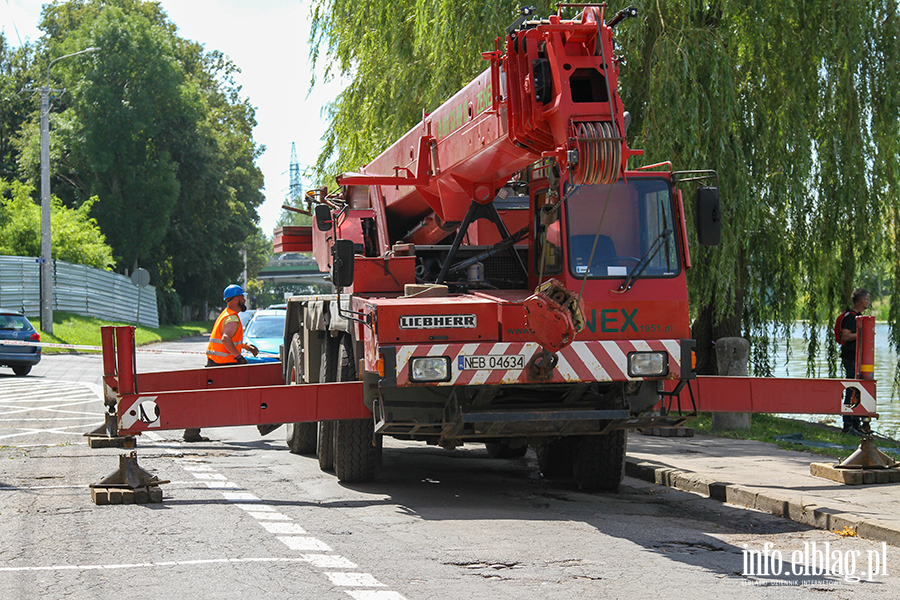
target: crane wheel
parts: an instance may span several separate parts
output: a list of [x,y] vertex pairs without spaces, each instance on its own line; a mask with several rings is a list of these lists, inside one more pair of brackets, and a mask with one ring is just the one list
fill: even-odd
[[321,470],[330,472],[334,471],[334,460],[335,452],[334,443],[335,421],[319,421],[318,426],[317,451],[319,465]]
[[[308,455],[314,453],[316,449],[316,422],[306,422],[304,423],[286,423],[286,440],[290,452],[295,454]],[[298,376],[301,366],[301,351],[299,334],[294,334],[287,357],[286,370],[289,379],[288,384],[295,385],[299,383]]]
[[624,477],[627,439],[625,430],[615,430],[606,434],[600,435],[587,435],[577,438],[574,447],[573,475],[576,483],[580,489],[588,491],[616,491]]
[[[374,434],[374,422],[372,418],[334,421],[334,470],[340,482],[365,482],[374,480],[380,471],[382,451],[382,436]],[[336,376],[339,381],[354,381],[358,378],[351,336],[343,333],[338,339]]]
[[563,437],[540,445],[537,450],[539,470],[545,479],[564,479],[572,476],[574,455],[574,439],[570,437]]

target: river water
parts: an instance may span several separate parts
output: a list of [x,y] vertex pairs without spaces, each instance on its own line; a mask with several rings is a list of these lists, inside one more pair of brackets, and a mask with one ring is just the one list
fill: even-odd
[[[876,432],[895,438],[900,438],[900,395],[895,394],[895,400],[891,400],[893,382],[897,366],[897,354],[891,349],[889,341],[889,326],[885,323],[875,323],[875,375],[877,383],[877,408],[880,418],[872,421],[872,427]],[[798,323],[792,328],[788,351],[784,344],[780,345],[777,355],[777,364],[772,374],[776,377],[806,377],[806,348],[807,344],[804,340],[804,324]],[[822,328],[828,330],[820,332],[820,346],[823,351],[816,361],[817,377],[827,377],[828,371],[824,350],[833,333],[830,328]],[[837,425],[841,425],[841,417],[837,415],[806,415],[809,420],[825,422]],[[838,358],[838,374],[842,376],[843,372]]]

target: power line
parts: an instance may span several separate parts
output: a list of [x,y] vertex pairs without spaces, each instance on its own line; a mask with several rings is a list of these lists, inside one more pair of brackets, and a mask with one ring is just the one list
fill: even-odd
[[5,0],[9,10],[10,20],[12,23],[17,38],[19,42],[20,47],[23,45],[14,19],[11,7],[10,8],[9,0]]

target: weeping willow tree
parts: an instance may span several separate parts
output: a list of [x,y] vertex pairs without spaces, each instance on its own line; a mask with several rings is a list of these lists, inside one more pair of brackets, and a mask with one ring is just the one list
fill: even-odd
[[[700,339],[743,334],[753,341],[755,371],[764,374],[774,362],[768,324],[777,323],[784,338],[795,319],[806,318],[810,370],[833,319],[846,304],[862,269],[891,258],[898,241],[898,115],[900,84],[897,71],[898,21],[896,1],[829,2],[809,0],[786,4],[778,2],[642,2],[643,26],[622,29],[618,41],[630,63],[621,80],[623,99],[635,112],[635,146],[647,148],[647,156],[668,158],[680,167],[717,169],[726,213],[722,247],[699,250],[689,277],[692,305],[699,308],[693,334]],[[837,345],[828,343],[829,375],[836,375]],[[892,324],[900,317],[900,294],[892,292]],[[898,281],[898,264],[891,259],[893,281]]]
[[[624,56],[619,92],[632,116],[629,146],[646,149],[645,162],[671,160],[677,169],[716,169],[726,218],[721,247],[707,249],[694,244],[693,268],[688,274],[702,369],[715,371],[710,341],[726,335],[744,335],[752,340],[754,372],[765,375],[775,362],[771,323],[783,339],[796,319],[805,318],[810,366],[826,337],[824,333],[847,302],[862,270],[888,263],[892,282],[900,282],[900,264],[892,258],[900,246],[900,190],[898,184],[898,140],[900,136],[900,75],[898,71],[899,20],[896,0],[756,2],[679,0],[637,0],[640,18],[618,25],[616,50]],[[331,125],[315,170],[323,180],[366,163],[486,67],[479,57],[518,15],[518,6],[511,1],[407,0],[358,3],[347,0],[317,0],[313,10],[314,59],[329,64],[328,76],[348,77],[349,87],[326,109]],[[900,342],[900,290],[893,284],[891,295],[892,344]],[[836,374],[837,347],[828,343],[829,374]],[[539,16],[556,10],[544,2],[535,4]]]
[[[311,44],[313,48],[313,60],[326,62],[325,77],[341,76],[350,79],[347,87],[325,111],[330,127],[324,138],[324,145],[314,169],[320,180],[333,182],[335,173],[355,170],[372,159],[423,118],[423,111],[431,112],[489,66],[480,53],[494,49],[494,41],[520,14],[519,3],[512,0],[477,1],[425,0],[377,0],[361,3],[350,0],[315,0],[312,9]],[[555,11],[548,2],[529,3],[545,16]]]

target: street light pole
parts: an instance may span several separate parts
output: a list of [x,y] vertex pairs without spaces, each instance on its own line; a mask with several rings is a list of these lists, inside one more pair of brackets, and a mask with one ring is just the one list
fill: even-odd
[[49,151],[49,95],[51,91],[50,84],[50,70],[55,63],[63,59],[90,52],[96,52],[100,48],[92,47],[81,51],[56,58],[48,64],[46,85],[40,89],[41,97],[40,112],[41,150],[41,251],[40,270],[41,300],[40,313],[41,329],[49,334],[53,333],[52,282],[51,215]]

